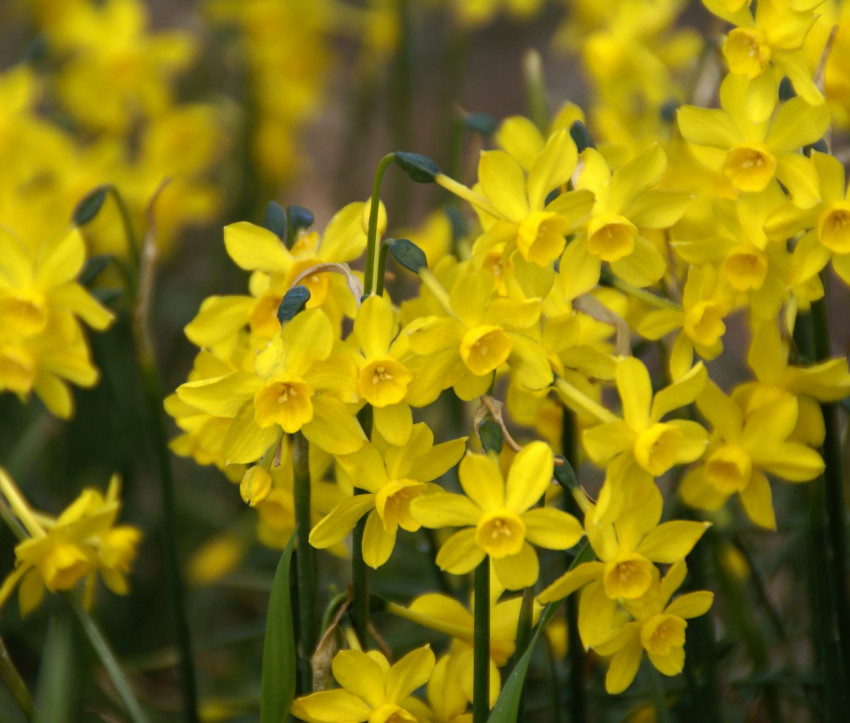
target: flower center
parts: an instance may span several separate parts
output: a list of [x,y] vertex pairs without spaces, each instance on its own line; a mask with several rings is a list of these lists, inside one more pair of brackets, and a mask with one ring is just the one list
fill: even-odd
[[759,289],[763,284],[767,274],[767,260],[764,253],[756,249],[730,253],[723,263],[722,268],[723,273],[731,286],[737,291],[745,291]]
[[273,382],[257,392],[254,399],[255,413],[255,420],[260,427],[266,428],[278,423],[286,433],[294,433],[313,419],[313,408],[311,400],[313,392],[313,387],[300,379],[282,380]]
[[639,433],[634,446],[634,455],[636,460],[641,467],[654,476],[662,475],[670,469],[676,462],[677,450],[684,438],[683,433],[675,426],[665,423],[657,423]]
[[818,226],[819,236],[819,242],[833,252],[839,254],[845,254],[850,253],[850,202],[838,202],[830,205],[822,212]]
[[24,336],[31,336],[43,330],[47,322],[47,312],[44,298],[39,292],[32,290],[20,290],[15,293],[0,296],[0,315],[8,329]]
[[526,529],[525,525],[519,516],[506,510],[482,516],[478,523],[476,533],[477,544],[494,559],[499,559],[518,554],[522,548],[525,538]]
[[724,445],[711,454],[706,462],[705,469],[705,476],[721,493],[730,495],[745,489],[749,483],[752,473],[752,461],[749,455],[739,447],[731,445]]
[[412,379],[412,374],[403,364],[391,359],[379,359],[367,363],[360,372],[358,383],[358,389],[360,396],[374,406],[381,407],[402,402],[407,391],[407,385]]
[[491,372],[504,364],[510,354],[512,343],[506,332],[500,327],[489,325],[482,325],[466,332],[461,342],[460,349],[460,355],[471,373],[476,376],[482,376]]
[[634,249],[634,240],[637,233],[637,227],[624,217],[613,213],[604,213],[593,216],[588,224],[588,251],[604,261],[611,262],[616,261],[632,253]]
[[738,190],[746,192],[757,192],[762,191],[773,177],[776,169],[776,159],[767,147],[759,142],[754,144],[735,146],[729,150],[723,168],[724,173]]
[[410,532],[418,530],[421,525],[410,513],[410,503],[422,494],[426,484],[414,480],[406,479],[388,481],[378,492],[376,498],[376,508],[387,532],[395,532],[398,527]]
[[603,585],[607,596],[611,599],[621,599],[631,600],[641,597],[649,588],[652,582],[653,565],[649,560],[635,553],[626,553],[606,563],[603,573]]
[[530,260],[542,266],[549,264],[557,258],[563,250],[565,242],[564,233],[568,226],[567,219],[555,213],[539,211],[535,211],[524,219],[517,230],[517,247],[525,259]]
[[725,325],[722,320],[725,310],[715,301],[699,301],[687,310],[683,326],[686,333],[696,343],[706,346],[712,346],[725,333]]
[[651,654],[661,656],[669,655],[672,650],[684,646],[687,623],[684,619],[673,615],[660,614],[655,615],[645,622],[641,629],[640,637],[643,647]]
[[771,59],[771,48],[766,44],[764,35],[760,30],[749,28],[735,28],[729,34],[723,46],[723,53],[727,60],[731,72],[737,75],[744,75],[751,79],[760,76]]

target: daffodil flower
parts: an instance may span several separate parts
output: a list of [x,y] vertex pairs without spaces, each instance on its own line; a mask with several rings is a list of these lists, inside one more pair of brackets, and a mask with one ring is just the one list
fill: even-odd
[[810,208],[818,202],[818,180],[814,169],[807,158],[799,153],[799,149],[820,139],[826,131],[829,124],[829,112],[826,104],[810,105],[801,97],[795,97],[781,104],[770,119],[755,123],[746,113],[747,82],[745,77],[731,74],[724,79],[720,89],[720,101],[722,109],[705,109],[686,105],[678,110],[679,129],[686,140],[698,146],[708,146],[726,151],[722,169],[724,174],[739,192],[762,192],[775,177],[788,189],[795,204],[802,208]]
[[745,511],[752,521],[765,528],[776,529],[771,489],[765,472],[788,481],[801,482],[811,480],[824,470],[824,462],[816,451],[798,442],[788,441],[796,426],[798,414],[797,398],[785,396],[759,406],[745,417],[743,410],[710,381],[697,399],[699,411],[713,426],[712,438],[702,463],[687,473],[680,488],[680,496],[690,506],[708,510],[716,510],[737,493]]
[[373,423],[383,438],[395,445],[403,445],[409,437],[413,422],[410,408],[406,401],[408,386],[414,376],[401,359],[409,353],[406,336],[398,334],[399,327],[389,300],[380,296],[372,295],[364,300],[354,319],[353,332],[350,338],[360,350],[356,360],[359,372],[357,387],[359,396],[372,406]]
[[722,50],[731,72],[748,81],[746,111],[757,122],[767,120],[776,102],[778,87],[777,68],[788,77],[798,95],[811,105],[823,104],[823,96],[816,86],[802,49],[806,36],[818,17],[812,10],[820,2],[809,2],[808,7],[798,8],[792,0],[768,0],[758,3],[754,16],[747,3],[724,0],[702,0],[707,8],[716,15],[735,25],[726,38]]
[[687,620],[705,614],[712,605],[714,596],[710,591],[698,591],[682,595],[671,601],[671,596],[681,585],[687,572],[685,562],[681,560],[673,564],[665,576],[659,581],[656,577],[651,590],[637,602],[624,602],[624,607],[636,619],[625,624],[614,638],[593,648],[598,655],[611,656],[605,682],[607,692],[611,694],[621,693],[629,687],[636,676],[644,650],[655,668],[665,676],[678,675],[683,669],[685,657],[684,645]]
[[640,230],[668,228],[681,218],[691,200],[690,194],[656,187],[667,169],[667,158],[661,146],[654,144],[612,173],[602,154],[592,148],[586,149],[576,170],[575,188],[592,190],[595,200],[585,231],[579,234],[567,245],[559,263],[561,284],[566,298],[573,299],[593,289],[598,283],[602,262],[609,263],[613,272],[630,284],[641,287],[647,286],[659,280],[666,270],[666,262],[661,252]]
[[678,520],[661,523],[662,498],[655,484],[647,477],[630,487],[628,500],[614,522],[601,522],[598,507],[592,507],[586,512],[584,525],[588,541],[599,559],[581,564],[566,573],[544,590],[537,598],[543,604],[563,598],[582,588],[579,610],[579,631],[585,648],[595,647],[611,639],[622,625],[618,607],[621,602],[638,600],[647,593],[658,575],[655,563],[671,564],[684,559],[704,533],[709,523]]
[[286,433],[302,431],[307,438],[329,452],[339,454],[351,453],[361,447],[366,436],[345,403],[357,401],[355,365],[341,342],[335,340],[330,320],[320,308],[300,312],[256,356],[253,372],[237,371],[219,377],[184,383],[177,391],[178,397],[194,408],[217,417],[233,419],[222,443],[222,452],[228,464],[253,462],[258,459]]
[[539,440],[524,447],[514,458],[505,481],[495,456],[468,454],[461,462],[459,470],[460,482],[465,494],[441,493],[421,497],[413,502],[411,510],[414,517],[427,527],[464,526],[443,544],[435,560],[439,567],[453,574],[468,574],[489,555],[499,581],[506,589],[514,590],[533,585],[537,580],[539,569],[538,559],[532,544],[551,549],[564,550],[575,544],[582,536],[581,526],[574,517],[558,509],[546,507],[531,508],[543,495],[551,482],[554,458],[549,446]]
[[309,542],[316,548],[326,548],[343,540],[362,516],[368,513],[363,539],[363,560],[372,567],[377,569],[388,560],[395,545],[398,528],[412,533],[420,528],[420,523],[410,512],[411,503],[422,495],[428,488],[428,483],[453,467],[463,455],[466,437],[434,445],[432,432],[424,423],[413,426],[407,442],[401,446],[366,443],[358,452],[338,457],[338,462],[351,478],[355,487],[366,490],[367,494],[359,494],[341,502],[312,529]]
[[618,361],[616,383],[622,404],[623,418],[603,423],[586,430],[582,436],[583,446],[593,462],[603,467],[618,455],[623,454],[634,460],[641,469],[655,477],[662,475],[676,465],[692,462],[703,454],[707,443],[707,433],[698,423],[687,420],[675,419],[664,422],[662,418],[672,411],[693,402],[706,384],[707,374],[701,362],[672,384],[653,395],[649,375],[643,363],[634,357],[628,357]]
[[30,537],[15,546],[16,569],[6,577],[0,588],[0,608],[19,582],[19,604],[22,615],[27,615],[41,603],[46,591],[53,593],[74,588],[81,580],[86,579],[84,605],[91,607],[98,571],[109,590],[119,595],[126,595],[129,590],[126,578],[141,538],[141,531],[134,527],[115,525],[120,506],[120,479],[113,475],[105,498],[98,490],[87,489],[56,519],[37,514],[30,508],[7,473],[0,467],[0,490],[14,513],[19,518]]
[[425,723],[421,703],[410,696],[416,689],[427,683],[435,667],[435,656],[427,644],[407,654],[392,666],[383,654],[376,651],[345,650],[336,654],[331,665],[334,677],[340,688],[322,691],[298,698],[293,703],[291,712],[296,718],[314,723],[387,723],[391,721],[417,723]]

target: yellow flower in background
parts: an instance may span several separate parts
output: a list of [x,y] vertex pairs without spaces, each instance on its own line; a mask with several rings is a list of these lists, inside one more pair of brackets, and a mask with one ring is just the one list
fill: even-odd
[[451,536],[440,549],[436,561],[440,568],[457,575],[469,573],[489,555],[499,581],[506,589],[514,590],[533,585],[537,579],[539,570],[538,557],[531,544],[550,549],[565,550],[578,542],[584,532],[577,520],[566,512],[551,507],[533,507],[541,498],[552,480],[554,457],[547,444],[537,441],[525,446],[513,460],[505,481],[495,456],[490,455],[468,454],[461,462],[459,470],[460,481],[465,494],[439,493],[420,497],[411,504],[411,513],[423,525],[434,528],[461,526],[465,528]]
[[115,525],[120,506],[120,480],[116,475],[111,478],[105,498],[98,490],[86,489],[57,519],[35,513],[29,506],[9,476],[0,467],[0,490],[14,513],[22,523],[29,537],[15,546],[16,569],[6,577],[0,589],[0,608],[19,584],[19,604],[22,615],[27,615],[40,604],[46,591],[53,593],[73,589],[81,580],[86,579],[84,602],[87,608],[92,604],[96,578],[99,573],[107,587],[117,595],[126,595],[129,590],[126,578],[130,571],[142,533],[136,527]]
[[789,440],[796,427],[799,407],[795,397],[787,395],[752,409],[748,415],[713,383],[709,381],[696,401],[701,414],[709,421],[713,428],[712,436],[703,461],[686,475],[680,488],[680,496],[690,506],[708,510],[717,510],[733,495],[737,494],[748,517],[757,524],[768,529],[776,529],[771,489],[766,472],[790,482],[804,482],[813,479],[824,470],[824,462],[816,451],[800,443]]
[[67,382],[86,387],[94,386],[98,378],[78,317],[94,328],[102,331],[111,324],[114,314],[99,303],[76,279],[85,261],[85,249],[80,233],[76,229],[41,244],[31,251],[7,230],[0,228],[0,391],[9,390],[25,401],[34,390],[53,414],[67,419],[73,412],[73,400]]
[[687,572],[685,562],[679,561],[671,566],[664,578],[654,581],[652,588],[644,597],[634,603],[626,602],[625,607],[636,620],[626,623],[616,637],[595,647],[595,651],[601,656],[611,656],[606,678],[606,690],[611,694],[621,693],[630,686],[637,673],[644,650],[655,668],[664,675],[671,676],[679,674],[683,670],[685,655],[684,646],[687,620],[705,614],[712,605],[714,596],[710,591],[699,591],[682,595],[671,601],[671,596],[681,585]]
[[316,548],[325,548],[339,542],[349,534],[358,520],[368,513],[363,539],[363,558],[372,568],[378,568],[388,560],[395,545],[398,528],[411,532],[418,530],[421,524],[411,512],[411,504],[429,489],[428,483],[437,478],[456,465],[464,453],[466,438],[457,439],[437,445],[433,445],[433,433],[424,423],[414,425],[406,443],[401,446],[391,446],[377,439],[375,444],[367,442],[358,452],[338,457],[338,462],[349,475],[355,487],[366,490],[367,494],[358,494],[341,502],[312,529],[309,542]]
[[817,18],[817,7],[823,0],[800,3],[793,0],[768,0],[758,2],[753,15],[748,3],[730,3],[725,0],[703,0],[706,7],[714,14],[737,26],[729,32],[722,47],[730,72],[748,81],[746,96],[746,111],[756,121],[765,121],[770,115],[776,102],[779,81],[783,75],[788,77],[798,95],[811,105],[823,103],[824,98],[814,81],[802,50],[805,39]]
[[376,651],[343,650],[335,655],[331,667],[334,677],[340,688],[322,691],[298,698],[293,703],[291,712],[296,718],[314,723],[364,723],[368,721],[410,721],[414,723],[426,723],[427,710],[423,704],[410,696],[416,689],[427,683],[435,667],[435,656],[427,644],[407,654],[391,666],[383,654]]

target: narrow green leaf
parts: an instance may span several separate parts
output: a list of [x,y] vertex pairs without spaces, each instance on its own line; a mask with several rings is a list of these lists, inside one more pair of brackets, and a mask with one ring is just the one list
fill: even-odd
[[263,657],[260,718],[262,723],[280,723],[285,720],[295,695],[296,677],[296,652],[292,605],[290,595],[290,567],[295,538],[293,533],[281,556],[273,582],[266,622]]
[[64,723],[71,720],[74,709],[72,698],[76,668],[73,661],[72,629],[67,615],[55,614],[51,616],[44,644],[36,692],[38,714],[34,718],[38,723],[50,721],[57,723]]
[[[488,718],[488,723],[516,723],[526,677],[536,642],[543,631],[555,615],[563,600],[549,604],[544,608],[524,653],[517,662],[509,676]],[[570,569],[583,562],[593,558],[593,551],[586,542],[583,547],[570,565]]]

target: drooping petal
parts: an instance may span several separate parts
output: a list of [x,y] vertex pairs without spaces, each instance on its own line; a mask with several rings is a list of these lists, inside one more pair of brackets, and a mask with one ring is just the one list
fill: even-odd
[[618,602],[607,597],[602,581],[595,581],[586,586],[582,591],[579,604],[578,626],[583,645],[587,649],[603,644],[616,636],[618,631],[622,626],[622,619],[618,611]]
[[222,453],[228,464],[242,464],[256,461],[276,442],[282,433],[281,428],[275,424],[264,428],[259,426],[255,420],[254,408],[252,404],[245,404],[233,420],[222,442]]
[[312,400],[314,412],[313,420],[303,426],[302,431],[309,440],[331,454],[349,454],[358,450],[366,440],[364,432],[356,418],[343,403],[332,397],[325,395],[315,395]]
[[310,534],[309,541],[312,546],[319,549],[324,549],[341,541],[349,534],[359,519],[370,510],[374,509],[375,501],[375,494],[360,494],[345,500],[340,503],[318,523],[313,528]]
[[666,261],[664,257],[654,244],[642,235],[638,234],[634,238],[634,250],[628,255],[611,262],[611,267],[615,274],[627,282],[635,286],[644,287],[651,285],[663,277],[666,270]]
[[584,534],[584,529],[575,517],[561,510],[549,507],[532,509],[523,513],[521,517],[526,526],[526,539],[537,546],[555,550],[565,550],[575,545]]
[[[444,543],[437,554],[436,563],[442,569],[456,575],[465,574],[473,570],[485,557],[485,552],[476,544],[476,529],[468,528],[457,532]],[[413,508],[417,506],[415,500]]]
[[386,441],[393,445],[399,446],[403,445],[408,441],[413,425],[412,413],[409,405],[402,402],[382,407],[373,407],[373,419],[376,429]]
[[564,574],[540,593],[536,599],[541,603],[549,603],[566,597],[575,591],[595,580],[600,580],[604,569],[604,563],[596,561],[581,564]]
[[615,653],[610,662],[605,681],[606,691],[611,695],[622,693],[630,686],[638,672],[643,652],[639,637],[635,635],[630,635],[627,642]]
[[539,564],[537,555],[532,546],[525,542],[518,554],[492,560],[493,568],[500,583],[508,590],[516,590],[532,586],[536,583],[539,573]]
[[456,526],[475,525],[481,515],[481,511],[472,500],[465,496],[451,493],[421,496],[411,502],[411,514],[423,525],[430,528],[438,528]]
[[655,562],[666,564],[671,564],[686,557],[690,552],[708,527],[709,523],[681,520],[673,520],[659,525],[647,534],[638,546],[636,551],[640,554]]
[[363,536],[362,547],[363,558],[365,563],[375,570],[388,560],[393,550],[397,535],[396,531],[387,531],[377,511],[372,511],[367,519]]
[[565,300],[570,301],[595,288],[599,280],[601,268],[601,260],[589,252],[586,234],[582,234],[568,244],[559,262],[559,276]]

